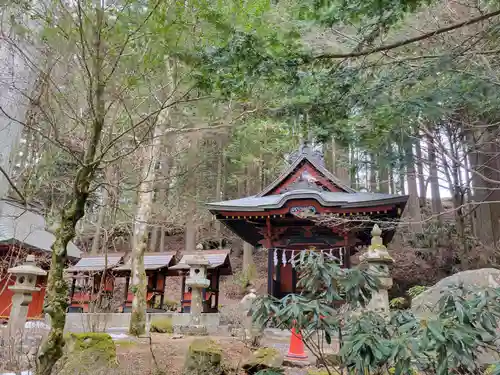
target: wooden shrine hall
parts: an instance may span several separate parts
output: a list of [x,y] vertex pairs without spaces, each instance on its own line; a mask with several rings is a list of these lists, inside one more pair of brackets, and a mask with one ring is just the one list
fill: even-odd
[[[342,182],[325,168],[321,152],[314,150],[305,142],[297,152],[292,153],[289,158],[290,166],[274,181],[257,195],[233,200],[211,203],[207,205],[210,212],[243,240],[256,247],[268,249],[268,293],[279,298],[287,294],[296,292],[297,278],[296,265],[298,253],[303,250],[323,251],[333,256],[345,267],[350,267],[350,256],[354,254],[358,246],[368,245],[370,241],[370,233],[374,222],[399,220],[409,197],[389,194],[358,192]],[[393,237],[396,227],[392,225],[384,229],[383,240],[386,245]]]
[[[166,279],[169,269],[175,262],[175,253],[171,252],[157,253],[152,252],[144,254],[144,266],[148,282],[147,283],[147,292],[146,296],[147,306],[150,309],[158,308],[163,310],[164,302],[164,292],[166,284]],[[131,258],[123,265],[121,265],[113,269],[113,272],[116,277],[125,277],[126,279],[124,294],[124,301],[123,312],[127,312],[131,310],[133,298],[133,293],[129,289],[131,274]]]

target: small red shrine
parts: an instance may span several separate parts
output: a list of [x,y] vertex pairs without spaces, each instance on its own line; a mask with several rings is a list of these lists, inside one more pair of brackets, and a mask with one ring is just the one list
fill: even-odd
[[[75,265],[65,270],[66,274],[73,280],[70,295],[71,300],[69,312],[89,312],[90,304],[100,298],[107,298],[108,302],[113,298],[116,285],[116,278],[125,278],[125,285],[121,303],[124,312],[129,311],[133,300],[133,295],[129,289],[131,274],[131,257],[125,261],[124,253],[110,253],[106,255],[86,255]],[[165,281],[169,267],[175,263],[174,253],[165,252],[161,253],[144,253],[144,266],[147,278],[147,303],[148,309],[163,308],[164,300]]]
[[114,288],[114,278],[111,270],[123,260],[124,253],[113,253],[106,256],[102,255],[85,255],[73,266],[66,269],[65,272],[71,279],[70,301],[69,312],[89,312],[90,304],[98,298],[112,297]]
[[[276,297],[296,292],[297,276],[295,265],[299,251],[306,250],[323,251],[335,258],[345,267],[350,267],[350,257],[359,245],[368,245],[370,241],[370,232],[375,222],[393,221],[399,219],[405,207],[408,197],[388,194],[358,192],[342,182],[325,168],[321,152],[314,150],[305,142],[298,152],[291,154],[289,159],[290,165],[278,178],[257,195],[244,198],[207,204],[210,212],[243,240],[254,246],[268,249],[268,293]],[[394,237],[395,225],[384,229],[383,241],[386,245]],[[328,217],[337,220],[335,225],[327,225]]]
[[[152,252],[144,254],[144,266],[147,278],[147,289],[146,300],[148,309],[164,309],[164,294],[166,283],[166,279],[169,269],[175,262],[175,253],[171,252],[156,253]],[[127,312],[131,310],[133,298],[133,293],[129,290],[132,264],[130,257],[127,262],[123,265],[117,267],[112,271],[116,277],[126,277],[123,312]]]
[[[46,222],[40,207],[33,204],[24,204],[14,199],[6,198],[0,200],[0,319],[8,319],[10,312],[13,293],[8,287],[14,283],[14,279],[7,274],[7,269],[23,263],[29,253],[34,255],[38,266],[47,271],[50,265],[51,247],[56,237],[46,230]],[[47,276],[38,276],[36,285],[41,290],[33,293],[33,298],[28,309],[28,319],[34,319],[43,318],[43,306]],[[71,242],[67,246],[68,264],[76,262],[80,257],[81,251]]]

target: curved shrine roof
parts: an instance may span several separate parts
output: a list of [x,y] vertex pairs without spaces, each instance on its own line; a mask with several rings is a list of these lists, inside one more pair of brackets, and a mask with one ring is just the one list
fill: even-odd
[[388,194],[357,192],[353,193],[339,192],[330,192],[305,189],[298,189],[282,194],[263,196],[252,196],[239,199],[211,203],[206,206],[212,211],[217,211],[221,210],[228,211],[260,211],[276,209],[282,207],[289,201],[299,199],[314,199],[323,206],[328,207],[350,208],[355,207],[364,207],[375,206],[383,204],[389,204],[406,203],[408,196],[400,196]]

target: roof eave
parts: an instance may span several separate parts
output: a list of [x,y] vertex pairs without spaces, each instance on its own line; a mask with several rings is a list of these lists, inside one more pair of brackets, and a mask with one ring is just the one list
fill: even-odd
[[212,214],[216,214],[220,211],[246,211],[250,212],[259,211],[263,211],[282,208],[288,201],[295,199],[316,199],[322,206],[327,207],[352,208],[369,207],[384,204],[406,204],[409,196],[397,196],[390,198],[363,201],[351,203],[345,202],[339,202],[337,201],[333,202],[325,201],[321,196],[321,195],[315,192],[310,193],[288,194],[283,196],[278,202],[259,206],[239,206],[235,205],[229,206],[207,204],[207,207]]

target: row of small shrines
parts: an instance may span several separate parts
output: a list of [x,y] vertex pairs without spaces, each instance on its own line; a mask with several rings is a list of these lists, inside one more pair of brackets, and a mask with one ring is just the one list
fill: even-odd
[[[65,270],[66,277],[70,286],[70,306],[67,312],[74,313],[81,313],[104,310],[108,312],[130,312],[133,296],[130,286],[131,270],[131,262],[122,253],[110,253],[106,255],[85,255],[76,264],[72,265]],[[165,301],[164,297],[168,277],[180,277],[182,281],[179,299],[176,303],[179,307],[179,312],[189,312],[191,304],[191,292],[185,283],[189,270],[189,261],[196,253],[185,254],[178,262],[174,253],[166,253],[146,253],[144,257],[145,269],[147,277],[147,306],[150,311],[159,312],[163,310],[171,309],[171,301]],[[208,262],[207,276],[210,283],[209,287],[203,290],[203,313],[218,312],[219,300],[220,277],[233,274],[229,255],[231,250],[205,250],[201,252]],[[296,268],[304,251],[283,249],[268,249],[273,255],[275,269]],[[43,302],[45,294],[45,277],[39,276],[37,283],[40,290],[33,294],[33,300],[29,307],[28,318],[37,318],[42,316]],[[345,248],[317,250],[322,252],[325,257],[342,265],[344,264]],[[10,312],[10,292],[9,288],[3,288],[3,292],[0,296],[0,301],[5,301],[0,312],[0,317],[7,317]],[[279,271],[275,276],[274,282],[280,282]],[[306,251],[315,250],[311,248]]]
[[[121,253],[110,253],[106,255],[85,255],[74,264],[69,266],[65,271],[65,276],[70,286],[69,290],[70,306],[67,312],[91,312],[94,307],[109,309],[105,312],[126,312],[130,311],[133,295],[130,290],[131,268],[131,260]],[[185,285],[185,280],[189,270],[188,262],[195,252],[183,255],[179,261],[173,253],[165,252],[163,253],[146,253],[144,257],[145,269],[147,277],[147,301],[148,309],[157,311],[167,309],[167,304],[164,300],[165,288],[168,277],[180,277],[182,281],[181,291],[179,292],[181,312],[189,312],[191,303],[191,292]],[[230,250],[206,250],[202,253],[209,263],[207,272],[210,282],[210,286],[204,290],[205,301],[204,306],[204,312],[216,312],[218,307],[220,277],[232,274],[232,269],[229,256]],[[28,310],[28,319],[40,318],[43,314],[43,303],[45,295],[46,276],[38,276],[37,283],[38,290],[33,293],[33,297]],[[8,318],[12,307],[12,299],[13,293],[10,287],[14,282],[14,278],[6,276],[0,284],[0,318]],[[111,301],[120,303],[112,305],[102,302]],[[121,296],[117,295],[118,290],[124,291]]]

